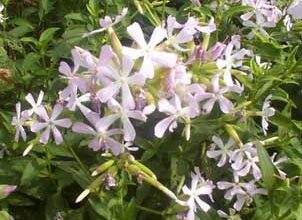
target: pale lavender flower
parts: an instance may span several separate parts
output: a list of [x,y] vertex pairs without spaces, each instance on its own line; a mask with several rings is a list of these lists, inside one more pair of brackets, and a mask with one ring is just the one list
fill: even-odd
[[214,46],[210,48],[210,50],[208,52],[208,59],[215,61],[222,56],[224,51],[226,47],[226,45],[225,44],[220,42],[216,42]]
[[244,165],[244,163],[247,158],[247,154],[251,155],[250,156],[250,157],[254,157],[258,156],[257,154],[257,150],[253,142],[249,142],[243,145],[240,145],[238,149],[233,150],[233,151],[230,157],[230,161],[232,162],[232,167],[236,172],[236,170],[240,170]]
[[138,58],[143,57],[143,61],[141,66],[140,73],[144,75],[146,79],[147,78],[153,78],[154,74],[154,65],[157,65],[172,68],[176,63],[177,59],[177,55],[172,53],[165,52],[155,46],[159,45],[166,37],[167,39],[167,34],[166,30],[160,27],[156,27],[153,32],[150,39],[148,45],[145,40],[144,35],[141,28],[139,24],[135,22],[127,28],[127,32],[132,38],[137,43],[138,49],[127,47],[123,47],[123,54],[130,56],[133,60]]
[[[187,67],[182,64],[178,64],[178,63],[172,68],[171,68],[165,82],[167,92],[169,93],[173,93],[177,90],[182,94],[187,93],[185,92],[180,92],[183,91],[184,91],[182,86],[189,85],[191,84],[191,76],[188,74],[187,73],[186,68]],[[181,89],[178,88],[181,87]]]
[[226,190],[225,195],[224,193],[224,198],[230,201],[235,197],[236,199],[235,204],[234,202],[233,208],[238,211],[240,211],[245,203],[249,206],[252,202],[254,196],[259,195],[266,195],[267,191],[266,190],[261,188],[257,188],[255,184],[255,181],[253,180],[247,183],[239,181],[239,178],[235,173],[234,178],[234,182],[230,182],[224,181],[217,182],[217,185],[218,189],[222,190]]
[[297,0],[293,1],[291,5],[287,8],[287,13],[292,16],[293,19],[295,20],[302,19],[302,0]]
[[[59,68],[59,72],[63,74],[64,76],[64,78],[68,79],[68,85],[61,93],[61,97],[65,99],[72,95],[77,94],[78,88],[81,92],[85,92],[87,86],[85,80],[78,76],[76,74],[79,68],[79,66],[75,61],[75,67],[74,65],[73,69],[65,62],[62,61],[60,64]],[[73,59],[76,60],[77,59],[76,56],[78,56],[77,52],[74,48],[72,51],[72,53]]]
[[[232,148],[234,144],[234,142],[230,137],[226,144],[224,144],[221,138],[216,136],[213,136],[212,139],[214,145],[215,146],[206,152],[208,153],[206,153],[209,158],[217,158],[221,156],[221,157],[217,165],[219,167],[220,167],[224,166],[227,160],[230,156],[232,152]],[[220,148],[217,151],[216,147]]]
[[224,198],[231,201],[235,196],[236,198],[236,200],[233,206],[237,211],[240,211],[242,208],[245,202],[246,191],[244,189],[245,183],[243,183],[239,182],[239,177],[235,175],[234,176],[234,182],[221,181],[217,182],[217,185],[218,189],[222,190],[226,190],[225,195],[224,193]]
[[271,101],[272,95],[270,95],[266,97],[263,104],[262,111],[262,127],[264,135],[267,135],[268,125],[269,127],[268,121],[267,123],[268,118],[274,115],[275,113],[275,109],[270,105]]
[[101,66],[100,69],[104,76],[110,79],[112,81],[108,85],[98,91],[97,95],[101,102],[106,102],[118,94],[121,89],[121,99],[123,107],[129,109],[135,109],[135,102],[129,86],[137,85],[141,86],[145,83],[145,79],[143,75],[139,73],[135,73],[130,76],[132,68],[133,70],[134,62],[130,58],[125,55],[123,55],[121,66],[116,69],[109,66]]
[[50,134],[52,130],[53,137],[57,145],[61,144],[63,142],[63,138],[61,133],[60,132],[57,128],[58,127],[69,128],[72,123],[69,118],[57,119],[63,110],[63,109],[62,105],[58,104],[56,104],[53,109],[51,116],[50,118],[48,115],[46,109],[42,106],[39,107],[36,112],[39,116],[43,122],[38,122],[40,121],[34,122],[31,126],[31,131],[36,133],[45,128],[44,132],[41,134],[40,141],[41,143],[46,144],[48,143]]
[[216,62],[217,68],[223,70],[224,74],[224,80],[225,84],[229,86],[233,86],[234,84],[231,73],[232,68],[236,68],[241,67],[243,62],[244,56],[250,54],[248,50],[244,49],[236,50],[235,51],[233,50],[235,45],[231,42],[227,45],[227,46],[224,53],[224,59],[218,59]]
[[30,116],[34,113],[37,113],[37,111],[41,106],[43,100],[44,92],[42,91],[41,90],[37,99],[37,101],[36,103],[33,97],[31,93],[30,95],[30,93],[25,96],[26,101],[32,106],[32,108],[27,110],[26,110],[28,114],[28,116]]
[[92,111],[89,108],[82,104],[82,102],[87,102],[91,100],[91,95],[90,93],[86,93],[80,96],[79,96],[76,94],[71,96],[65,101],[69,102],[66,104],[66,108],[67,108],[71,111],[75,111],[77,107],[78,108],[79,108],[81,112],[85,115],[86,115]]
[[108,102],[108,106],[110,110],[111,110],[113,114],[111,115],[115,120],[120,119],[122,123],[124,135],[124,140],[127,141],[132,141],[135,139],[136,133],[134,128],[130,120],[130,118],[146,122],[147,118],[141,111],[135,110],[131,110],[127,109],[122,106],[114,99],[110,99]]
[[18,142],[21,133],[22,140],[26,141],[26,133],[23,127],[25,123],[29,117],[28,113],[27,111],[21,112],[21,104],[18,102],[16,105],[16,116],[13,117],[12,121],[12,125],[15,126],[16,130],[15,137],[15,141]]
[[159,122],[156,125],[154,129],[155,133],[155,137],[162,138],[165,132],[169,127],[169,132],[173,132],[176,127],[177,127],[177,122],[182,119],[185,123],[191,118],[196,117],[198,113],[192,106],[188,106],[182,107],[182,105],[181,101],[177,95],[174,95],[172,99],[170,101],[166,99],[163,99],[159,100],[158,105],[158,110],[168,115],[168,117],[163,119]]
[[250,152],[246,151],[245,152],[245,156],[246,158],[238,168],[238,165],[237,163],[235,167],[233,163],[232,165],[233,165],[232,167],[239,176],[247,176],[251,169],[254,179],[258,181],[262,176],[260,169],[257,164],[259,161],[259,160],[258,156],[252,156]]
[[286,173],[279,168],[279,165],[288,161],[288,158],[287,157],[283,157],[276,159],[277,153],[274,153],[271,157],[272,162],[276,168],[278,172],[281,179],[285,180],[287,175]]
[[205,212],[209,211],[210,207],[209,205],[200,198],[200,196],[205,195],[209,196],[209,197],[213,203],[212,194],[211,196],[212,192],[215,187],[212,181],[206,180],[203,178],[201,176],[199,169],[195,169],[196,174],[192,172],[191,175],[192,180],[191,183],[191,187],[189,190],[188,186],[184,185],[182,189],[182,190],[184,194],[189,196],[189,198],[186,202],[187,207],[188,206],[189,210],[186,217],[187,220],[194,220],[195,216],[194,212],[196,212],[198,207]]
[[109,115],[104,117],[97,120],[92,123],[94,127],[94,128],[86,124],[81,122],[77,122],[73,125],[72,130],[77,133],[86,134],[88,134],[94,136],[94,139],[89,142],[88,146],[95,151],[102,150],[110,150],[114,155],[118,155],[124,151],[124,145],[112,138],[111,136],[120,134],[124,134],[122,129],[109,129],[109,127],[113,124],[116,119],[117,118],[113,115]]
[[212,91],[200,95],[200,100],[204,100],[206,99],[208,100],[204,103],[203,108],[204,109],[206,113],[210,113],[212,111],[214,104],[218,101],[220,109],[223,113],[229,113],[233,108],[233,103],[224,96],[224,94],[230,91],[233,91],[238,93],[242,92],[242,89],[238,88],[235,86],[231,87],[225,86],[221,88],[220,87],[219,82],[220,74],[215,74],[217,75],[214,75],[211,81],[212,87]]
[[120,22],[121,22],[126,15],[128,11],[128,8],[123,8],[121,14],[116,16],[114,20],[114,22],[111,17],[107,16],[104,17],[99,20],[99,25],[100,23],[101,28],[90,32],[83,35],[83,37],[87,37],[94,34],[103,32],[104,31]]

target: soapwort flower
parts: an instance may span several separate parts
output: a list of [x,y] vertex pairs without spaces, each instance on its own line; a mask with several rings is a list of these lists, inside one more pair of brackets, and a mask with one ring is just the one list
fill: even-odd
[[[212,139],[213,143],[213,147],[211,147],[211,149],[206,152],[208,153],[206,153],[209,158],[217,158],[221,156],[221,157],[217,165],[219,167],[220,167],[224,166],[227,161],[228,157],[232,154],[232,148],[234,144],[234,142],[231,137],[226,144],[224,144],[221,138],[216,136],[213,136]],[[215,149],[218,147],[220,149]]]
[[235,197],[236,199],[235,203],[233,204],[233,208],[238,211],[240,211],[245,203],[248,205],[252,203],[253,199],[254,196],[259,194],[260,195],[266,195],[267,191],[261,188],[257,188],[254,181],[253,180],[247,183],[243,182],[240,182],[239,178],[235,173],[234,178],[234,182],[222,181],[217,182],[217,185],[218,189],[222,190],[226,190],[225,195],[224,193],[224,198],[230,201]]
[[41,107],[44,95],[44,92],[42,91],[41,90],[38,96],[37,101],[35,101],[33,97],[30,93],[25,96],[26,101],[32,106],[32,108],[27,110],[26,110],[29,116],[30,116],[34,113],[38,114],[37,113],[39,108]]
[[[167,116],[169,117],[163,119],[155,125],[154,132],[155,132],[155,136],[159,138],[163,137],[163,136],[165,132],[169,127],[169,131],[172,132],[177,126],[177,125],[178,120],[183,120],[187,124],[189,119],[197,116],[198,112],[196,112],[195,108],[192,108],[192,106],[187,106],[183,107],[180,98],[176,95],[175,94],[171,100],[163,99],[159,100],[158,105],[158,110],[170,116]],[[186,138],[189,139],[188,135]]]
[[83,38],[86,37],[90,36],[94,34],[103,32],[104,31],[113,26],[122,21],[127,14],[128,10],[128,8],[123,8],[121,14],[116,16],[113,22],[112,17],[106,16],[103,18],[99,19],[99,23],[101,27],[101,28],[90,32],[83,35]]
[[69,128],[70,127],[72,123],[70,119],[66,118],[61,119],[57,119],[60,114],[62,113],[63,109],[62,105],[58,104],[56,104],[53,109],[51,116],[49,117],[47,112],[45,108],[41,105],[36,111],[37,115],[40,117],[41,121],[37,121],[32,124],[31,127],[31,131],[36,133],[45,128],[43,132],[40,137],[40,142],[44,144],[48,143],[51,131],[52,131],[53,136],[56,144],[58,145],[62,143],[63,142],[63,138],[61,133],[60,132],[57,127]]
[[216,101],[217,102],[219,103],[220,110],[224,113],[229,113],[233,108],[233,103],[223,95],[226,93],[232,91],[238,93],[240,93],[244,90],[239,86],[233,86],[229,87],[229,86],[220,87],[219,82],[220,74],[215,74],[212,78],[211,82],[212,90],[211,92],[207,92],[203,94],[199,95],[201,101],[202,100],[206,100],[203,106],[203,110],[204,109],[206,113],[210,113],[212,110]]
[[143,75],[139,73],[135,73],[131,75],[130,74],[134,66],[134,62],[130,58],[125,55],[123,55],[121,66],[115,69],[108,65],[100,67],[100,71],[104,74],[104,77],[107,77],[111,82],[97,92],[97,95],[101,102],[107,102],[110,98],[115,98],[114,96],[118,94],[121,89],[121,96],[122,106],[128,109],[135,109],[135,102],[132,94],[130,88],[130,86],[136,85],[140,86],[144,85],[145,79]]
[[205,212],[209,211],[210,207],[210,205],[209,205],[200,198],[200,196],[207,195],[213,203],[212,192],[215,187],[215,185],[211,182],[213,181],[206,180],[202,177],[199,171],[199,169],[195,168],[195,173],[191,171],[191,179],[192,177],[191,184],[191,188],[190,188],[186,185],[183,186],[182,190],[184,194],[189,196],[189,198],[186,202],[187,207],[188,206],[189,210],[187,214],[186,219],[190,220],[194,220],[195,219],[194,214],[195,216],[194,212],[196,212],[198,207]]
[[18,142],[20,135],[25,142],[27,137],[24,127],[23,129],[23,127],[25,123],[29,117],[28,113],[27,111],[21,112],[21,105],[19,101],[16,105],[16,116],[13,117],[11,125],[15,126],[16,130],[15,137],[15,141]]
[[146,79],[147,78],[153,78],[154,74],[154,65],[164,66],[169,68],[173,67],[176,63],[177,59],[177,54],[170,53],[163,51],[156,46],[161,43],[167,37],[167,33],[165,29],[160,27],[156,27],[153,32],[150,39],[148,45],[145,40],[143,32],[139,24],[135,22],[127,28],[127,32],[136,43],[138,47],[137,49],[129,47],[124,46],[122,50],[124,54],[134,59],[138,58],[143,57],[143,61],[140,69],[140,73],[144,75]]
[[233,86],[234,84],[231,73],[232,68],[237,68],[242,66],[243,61],[242,61],[246,55],[250,54],[251,53],[247,50],[246,49],[234,50],[234,46],[235,46],[233,42],[230,42],[226,47],[225,51],[224,52],[224,59],[217,59],[216,64],[218,68],[219,69],[223,70],[224,76],[224,80],[225,84],[229,86]]
[[94,139],[89,142],[88,146],[95,151],[102,150],[110,150],[114,155],[118,155],[124,151],[124,145],[112,138],[111,136],[117,135],[119,134],[123,134],[123,130],[117,128],[109,129],[109,127],[113,124],[116,119],[114,116],[110,115],[99,119],[93,122],[93,127],[81,122],[77,122],[73,124],[72,130],[77,133],[86,134],[94,136]]
[[124,140],[130,142],[134,140],[136,135],[135,129],[130,120],[130,118],[145,122],[146,122],[147,118],[141,111],[135,110],[130,110],[126,108],[125,108],[121,105],[114,99],[110,99],[108,102],[108,106],[112,113],[111,117],[115,120],[121,119],[120,120],[122,124],[124,135]]
[[272,106],[271,108],[271,101],[272,95],[270,95],[266,97],[263,104],[262,111],[262,127],[264,135],[267,135],[268,126],[269,126],[268,122],[267,122],[269,117],[273,116],[275,114],[275,110]]

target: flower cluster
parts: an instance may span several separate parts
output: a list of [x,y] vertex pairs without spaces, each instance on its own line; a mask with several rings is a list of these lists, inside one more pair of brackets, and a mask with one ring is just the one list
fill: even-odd
[[[242,15],[241,14],[241,18],[243,21],[243,25],[245,26],[254,28],[261,33],[266,36],[268,36],[268,34],[264,28],[270,28],[275,27],[277,23],[278,23],[282,16],[282,14],[281,10],[274,5],[274,1],[266,0],[242,0],[242,5],[250,6],[253,10],[249,12]],[[248,39],[252,39],[254,35],[253,32],[250,32],[247,36]]]
[[[232,36],[223,43],[218,41],[209,48],[209,40],[211,33],[215,32],[216,26],[211,16],[206,22],[190,16],[186,22],[180,23],[172,16],[167,17],[166,25],[155,27],[148,40],[139,23],[135,22],[127,27],[127,32],[133,41],[132,45],[122,45],[112,27],[120,22],[127,13],[127,8],[113,20],[107,16],[99,21],[102,28],[83,35],[86,37],[107,30],[112,38],[111,45],[102,45],[99,56],[79,47],[75,47],[71,52],[73,60],[72,64],[61,62],[59,68],[62,78],[68,85],[58,93],[58,98],[53,108],[42,103],[44,94],[41,90],[36,102],[32,94],[28,94],[25,98],[31,107],[21,112],[21,103],[16,104],[16,115],[11,122],[16,129],[15,140],[27,140],[26,127],[32,132],[36,133],[38,138],[32,141],[34,145],[36,140],[43,144],[48,144],[52,133],[53,141],[58,145],[62,143],[64,139],[60,130],[71,128],[72,132],[85,135],[89,141],[88,146],[94,151],[111,152],[115,157],[127,151],[136,149],[131,147],[137,136],[135,127],[136,123],[145,123],[156,112],[162,116],[154,127],[154,136],[161,139],[168,131],[173,132],[180,124],[184,124],[184,134],[186,141],[190,141],[191,131],[191,124],[195,117],[209,117],[215,108],[220,114],[236,115],[235,108],[237,104],[235,100],[244,92],[244,86],[234,74],[235,69],[244,70],[243,66],[244,60],[253,55],[251,51],[241,47],[241,37],[237,35]],[[217,182],[217,188],[225,191],[225,200],[235,200],[233,207],[236,211],[240,211],[244,204],[251,204],[255,195],[266,195],[266,190],[262,188],[257,188],[262,176],[259,166],[259,158],[254,142],[242,143],[230,137],[226,145],[219,136],[213,136],[211,148],[207,152],[207,157],[219,159],[217,166],[222,167],[228,164],[235,182],[221,181]],[[191,187],[183,186],[182,190],[184,195],[190,198],[185,202],[178,200],[179,204],[189,207],[186,219],[194,219],[194,213],[199,209],[207,213],[211,206],[200,198],[206,195],[214,202],[211,194],[215,186],[212,181],[203,179],[197,167],[195,171],[191,173]],[[281,17],[281,11],[269,1],[263,0],[244,0],[241,4],[250,6],[253,10],[241,16],[244,26],[254,27],[263,34],[267,35],[264,27],[274,27]],[[262,117],[262,126],[265,136],[268,130],[268,118],[274,115],[275,109],[270,105],[271,95],[264,100],[262,111],[255,114]],[[200,78],[202,68],[197,68],[197,73],[192,71],[195,66],[201,67],[206,64],[211,64],[216,71]],[[72,122],[69,118],[59,117],[64,110],[68,114],[77,111],[83,116]],[[285,160],[281,159],[275,161],[275,155],[271,160],[276,166]],[[203,43],[197,41],[199,35],[203,36]],[[287,175],[278,169],[282,179]],[[229,215],[220,210],[219,214],[224,217]],[[32,144],[23,154],[26,155],[33,146]],[[235,215],[235,211],[231,210],[231,215]],[[247,37],[252,38],[251,32]],[[110,185],[115,187],[115,182]],[[194,1],[196,5],[201,3]]]

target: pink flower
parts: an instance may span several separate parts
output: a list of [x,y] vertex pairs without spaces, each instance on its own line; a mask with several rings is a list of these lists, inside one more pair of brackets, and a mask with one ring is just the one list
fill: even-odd
[[118,155],[124,151],[124,145],[113,139],[111,136],[119,134],[123,134],[123,130],[121,129],[109,129],[109,128],[113,123],[116,119],[114,116],[110,115],[99,119],[93,123],[94,128],[93,128],[88,125],[81,122],[77,122],[73,125],[72,130],[77,133],[86,134],[88,134],[94,136],[94,139],[90,141],[88,146],[95,151],[97,151],[101,149],[104,150],[109,150],[109,148],[114,155]]
[[28,112],[28,111],[21,112],[21,104],[18,102],[16,105],[16,116],[13,117],[12,121],[12,125],[15,126],[16,130],[15,137],[15,141],[18,142],[20,134],[23,140],[26,141],[26,134],[24,129],[23,126],[29,117]]
[[40,138],[40,142],[44,144],[48,144],[49,138],[51,131],[52,131],[55,142],[58,145],[62,143],[63,142],[63,138],[61,133],[60,132],[57,128],[58,127],[68,128],[71,126],[72,122],[68,118],[58,119],[56,118],[62,113],[63,109],[62,105],[58,104],[56,104],[53,109],[51,116],[50,118],[47,113],[45,108],[42,106],[39,107],[36,112],[43,121],[44,122],[37,122],[33,123],[31,127],[31,131],[36,133],[45,128],[45,129]]
[[169,131],[172,132],[177,126],[177,122],[182,119],[185,123],[189,119],[193,117],[196,117],[198,113],[197,113],[195,109],[190,106],[182,107],[182,105],[181,101],[177,95],[173,95],[175,96],[169,101],[166,99],[161,99],[158,103],[158,110],[170,116],[164,119],[157,123],[154,130],[155,132],[155,136],[159,138],[162,138],[166,130],[169,128]]
[[103,73],[104,77],[107,77],[111,82],[102,89],[98,91],[97,95],[101,102],[106,102],[118,94],[121,89],[121,94],[122,106],[128,109],[135,109],[135,102],[133,97],[129,86],[137,85],[141,86],[145,83],[145,79],[143,75],[139,73],[137,73],[130,75],[132,68],[133,70],[134,63],[131,59],[124,55],[122,59],[122,65],[116,69],[115,69],[108,65],[100,67],[100,71]]
[[137,59],[138,58],[143,57],[142,65],[140,69],[140,73],[144,75],[146,79],[147,78],[153,78],[154,74],[154,65],[157,65],[172,68],[176,63],[177,59],[177,55],[172,53],[165,52],[155,47],[159,44],[168,36],[166,30],[160,27],[156,27],[153,32],[150,39],[149,43],[147,44],[144,38],[144,35],[141,28],[139,24],[135,22],[126,29],[128,33],[134,40],[137,44],[139,48],[137,49],[132,48],[128,47],[123,47],[123,54],[127,55],[133,59]]

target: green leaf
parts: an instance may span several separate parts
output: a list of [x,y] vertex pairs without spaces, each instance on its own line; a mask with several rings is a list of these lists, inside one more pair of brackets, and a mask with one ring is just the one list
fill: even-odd
[[87,18],[83,15],[80,13],[70,13],[66,15],[65,14],[64,18],[69,20],[73,20],[85,22],[87,21]]
[[49,28],[44,31],[40,36],[39,41],[41,47],[45,47],[49,42],[50,41],[53,39],[54,35],[60,28],[52,27],[54,28]]
[[271,190],[273,187],[275,182],[274,171],[274,167],[270,157],[264,147],[259,143],[257,143],[256,146],[259,159],[259,163],[262,175],[262,177],[265,187],[269,190]]
[[37,161],[33,159],[33,160],[28,163],[25,168],[22,175],[21,180],[21,185],[26,185],[33,181],[36,177],[37,178],[39,174],[41,169],[41,165],[39,165]]
[[64,211],[64,210],[67,205],[65,201],[59,192],[49,197],[48,198],[46,202],[45,213],[46,220],[53,220],[58,212],[60,212]]
[[223,14],[223,18],[226,19],[238,14],[243,14],[241,13],[247,12],[251,10],[251,7],[249,6],[233,6],[235,7],[230,7],[230,9],[226,10]]

